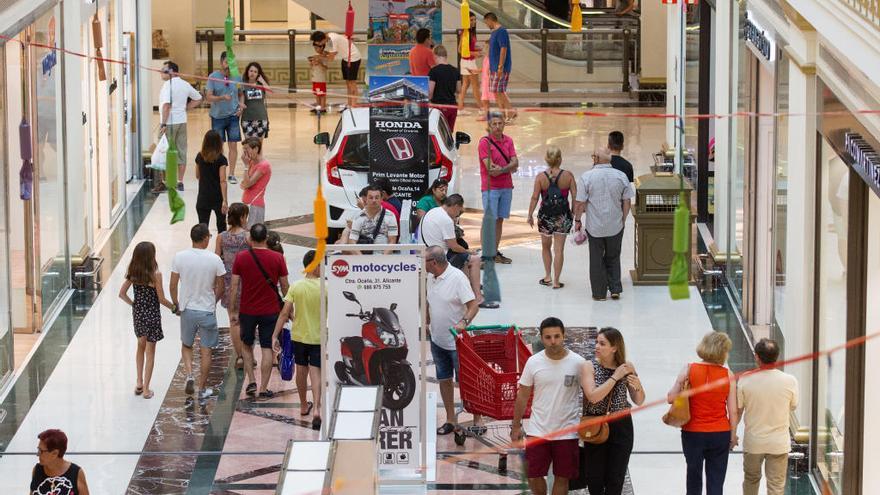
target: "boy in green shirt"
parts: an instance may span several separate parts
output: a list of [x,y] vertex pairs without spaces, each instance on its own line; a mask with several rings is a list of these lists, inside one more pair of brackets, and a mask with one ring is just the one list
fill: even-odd
[[[289,321],[293,321],[291,336],[293,342],[295,369],[295,380],[300,402],[300,414],[305,417],[314,411],[312,423],[313,430],[321,430],[321,363],[323,358],[321,350],[320,299],[320,266],[307,273],[304,278],[292,283],[284,299],[284,305],[278,318],[272,339],[277,353],[281,350],[279,339],[283,325]],[[310,250],[303,256],[303,267],[309,266],[316,255],[315,250]],[[307,400],[307,379],[311,384],[313,402]]]

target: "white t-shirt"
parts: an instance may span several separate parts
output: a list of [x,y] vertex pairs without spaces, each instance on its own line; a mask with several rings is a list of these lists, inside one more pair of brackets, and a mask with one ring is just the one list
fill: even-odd
[[790,452],[790,413],[798,406],[798,388],[796,378],[777,369],[770,369],[747,374],[737,381],[737,397],[738,407],[744,410],[744,427],[743,451],[749,453],[778,455]]
[[180,275],[178,304],[181,311],[187,309],[214,312],[216,305],[216,299],[214,291],[216,277],[223,276],[226,272],[222,259],[213,252],[206,249],[189,248],[176,254],[173,260],[171,270]]
[[187,98],[191,98],[194,100],[201,100],[203,95],[194,89],[189,83],[178,77],[173,77],[162,84],[162,88],[159,92],[159,114],[161,119],[162,105],[167,103],[171,103],[171,111],[168,115],[168,120],[166,124],[186,124],[186,110]]
[[436,207],[428,211],[421,220],[419,228],[422,242],[429,247],[437,246],[447,249],[446,239],[455,239],[455,232],[453,219],[449,215],[442,207]]
[[202,100],[202,95],[197,91],[186,81],[177,76],[164,82],[161,88],[159,97],[160,113],[162,105],[170,103],[171,107],[168,119],[165,123],[168,125],[186,123],[187,119],[186,106],[188,102],[187,98],[194,100]]
[[[523,369],[519,384],[533,387],[532,409],[530,419],[524,423],[524,432],[530,436],[545,437],[554,432],[577,425],[580,420],[582,405],[579,399],[581,370],[587,363],[583,357],[569,350],[564,358],[557,360],[549,359],[543,350],[529,358]],[[554,438],[553,440],[573,439],[578,437],[577,430]]]
[[437,277],[429,277],[427,295],[430,317],[431,340],[440,347],[447,350],[456,350],[454,339],[449,329],[463,318],[466,312],[466,304],[475,299],[470,283],[464,273],[451,265],[447,265],[446,270]]
[[351,48],[351,56],[350,61],[355,62],[361,60],[361,53],[354,42],[349,43],[349,39],[342,34],[336,33],[327,33],[328,41],[325,48],[327,52],[333,53],[337,53],[336,60],[349,62],[349,44]]

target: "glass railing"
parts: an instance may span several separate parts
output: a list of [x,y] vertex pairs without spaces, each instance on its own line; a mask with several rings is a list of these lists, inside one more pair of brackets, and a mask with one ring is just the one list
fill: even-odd
[[[544,92],[572,87],[580,91],[593,89],[604,92],[629,91],[630,74],[638,72],[639,47],[638,30],[625,27],[588,27],[582,33],[571,33],[569,29],[523,28],[510,28],[511,40],[511,58],[514,65],[510,80],[513,90],[532,88]],[[314,54],[307,30],[248,30],[234,32],[245,37],[245,41],[235,41],[236,56],[242,69],[251,60],[259,61],[272,86],[285,86],[292,90],[310,88],[310,74],[308,57]],[[205,76],[215,68],[220,52],[224,51],[222,30],[197,30],[195,51],[196,75]],[[443,43],[451,53],[458,44],[458,30],[445,30],[442,36]],[[355,32],[354,43],[362,53],[367,54],[366,31]],[[342,86],[338,64],[330,67],[329,80],[331,87]],[[477,37],[481,42],[489,38],[489,30],[480,30]]]

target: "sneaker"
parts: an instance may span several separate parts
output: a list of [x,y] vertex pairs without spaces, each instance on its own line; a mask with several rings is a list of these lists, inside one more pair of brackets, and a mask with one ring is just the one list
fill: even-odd
[[236,176],[232,175],[229,175],[227,179],[228,183],[233,184],[238,184],[238,180]]
[[206,388],[200,391],[198,396],[200,400],[205,400],[213,396],[214,392],[213,388],[209,387],[206,387]]
[[193,394],[195,390],[194,385],[194,378],[191,376],[187,376],[185,386],[185,392],[188,396]]
[[618,300],[616,299],[620,299],[620,293],[611,293],[611,299]]
[[505,256],[499,251],[495,254],[494,260],[495,262],[501,264],[511,264],[512,262],[513,261],[509,258]]
[[182,182],[178,182],[177,185],[177,189],[179,192],[183,192],[184,190],[184,185]]

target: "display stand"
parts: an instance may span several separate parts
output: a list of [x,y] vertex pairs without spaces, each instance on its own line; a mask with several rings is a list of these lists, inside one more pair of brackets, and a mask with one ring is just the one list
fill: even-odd
[[[339,385],[381,386],[383,399],[379,428],[379,483],[383,486],[425,485],[426,481],[427,444],[425,379],[426,333],[426,274],[424,266],[424,246],[413,244],[389,245],[355,245],[338,245],[343,252],[327,254],[322,265],[321,292],[322,351],[326,365],[321,367],[326,418]],[[402,253],[385,255],[351,254],[386,250]],[[328,438],[327,426],[325,422],[321,438]]]

